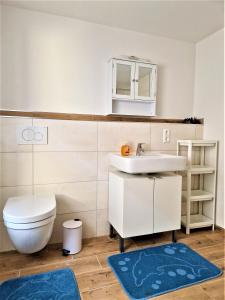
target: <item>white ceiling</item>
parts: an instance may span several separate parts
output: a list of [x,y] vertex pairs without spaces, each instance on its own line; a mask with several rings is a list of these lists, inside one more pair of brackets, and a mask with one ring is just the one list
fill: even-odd
[[150,34],[160,35],[166,37],[192,42],[196,42],[216,31],[224,27],[224,16],[223,1],[214,1],[216,0],[206,1],[202,0],[188,1],[181,0],[177,1],[170,0],[164,1],[159,0],[157,1],[106,1],[69,1],[65,0],[57,1],[31,0],[27,1],[21,0],[2,0],[3,4],[44,12],[75,18],[91,22],[135,31]]

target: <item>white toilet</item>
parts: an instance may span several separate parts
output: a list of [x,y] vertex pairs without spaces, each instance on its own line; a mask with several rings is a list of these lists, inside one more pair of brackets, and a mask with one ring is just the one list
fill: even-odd
[[8,199],[4,207],[3,212],[3,217],[4,223],[7,229],[10,239],[14,246],[19,252],[28,254],[32,253],[37,252],[44,248],[48,242],[51,236],[53,228],[54,221],[56,216],[56,203],[55,196],[42,197],[38,196],[23,196],[19,197],[13,197]]

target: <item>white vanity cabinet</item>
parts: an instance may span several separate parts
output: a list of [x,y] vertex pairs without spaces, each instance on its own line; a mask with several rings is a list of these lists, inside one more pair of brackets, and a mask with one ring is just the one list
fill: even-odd
[[130,237],[180,229],[181,223],[181,202],[182,176],[172,173],[152,175],[147,174],[133,175],[117,171],[111,171],[109,174],[109,207],[108,216],[110,225],[115,229],[122,239]]
[[107,113],[110,114],[142,115],[151,116],[155,116],[156,110],[156,102],[157,80],[157,65],[145,61],[124,59],[120,59],[112,58],[109,63],[109,93]]

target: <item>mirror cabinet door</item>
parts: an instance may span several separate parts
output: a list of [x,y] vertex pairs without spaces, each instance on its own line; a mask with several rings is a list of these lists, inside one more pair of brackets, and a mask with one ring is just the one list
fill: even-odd
[[135,99],[144,100],[156,100],[156,66],[142,63],[137,63],[136,66],[136,70],[135,91]]
[[133,62],[123,61],[118,60],[113,62],[113,96],[114,98],[127,99],[134,99],[134,79],[135,65]]

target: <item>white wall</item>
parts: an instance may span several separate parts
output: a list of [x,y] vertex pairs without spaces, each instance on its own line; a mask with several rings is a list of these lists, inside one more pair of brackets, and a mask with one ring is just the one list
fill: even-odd
[[183,117],[192,115],[193,105],[193,88],[195,48],[194,44],[179,41],[155,36],[151,36],[124,30],[112,28],[63,17],[4,6],[2,14],[3,20],[3,109],[48,111],[103,114],[106,97],[107,75],[107,61],[111,56],[132,55],[150,59],[155,63],[159,65],[158,96],[157,110],[159,115],[174,117]]
[[2,56],[1,58],[2,54],[2,6],[0,3],[0,106],[1,108],[2,94]]
[[221,30],[201,41],[196,46],[196,75],[195,82],[194,105],[194,114],[199,117],[204,117],[204,139],[217,139],[219,143],[218,178],[217,197],[216,224],[223,227],[225,226],[224,219],[224,156],[224,113],[224,30]]

